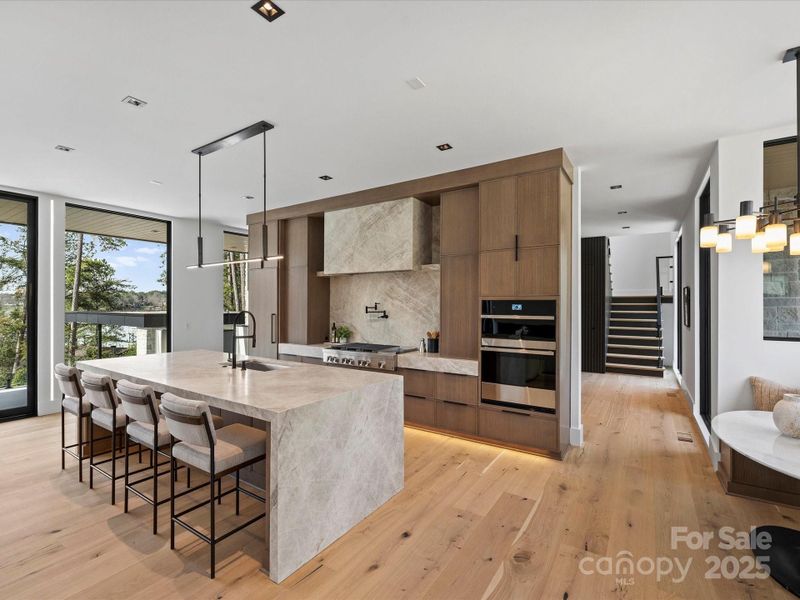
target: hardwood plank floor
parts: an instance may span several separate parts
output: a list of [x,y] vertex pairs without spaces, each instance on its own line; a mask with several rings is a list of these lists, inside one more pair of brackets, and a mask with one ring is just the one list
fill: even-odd
[[[711,533],[726,525],[746,532],[750,526],[769,523],[800,528],[800,511],[723,495],[688,407],[673,378],[662,379],[612,374],[584,376],[583,415],[586,443],[561,462],[406,428],[405,490],[278,586],[259,571],[264,553],[263,527],[257,524],[225,541],[218,549],[217,580],[207,579],[208,546],[183,531],[177,534],[177,552],[169,549],[168,505],[161,508],[159,536],[151,536],[150,509],[134,498],[128,515],[122,512],[121,493],[116,507],[109,504],[109,481],[97,481],[94,491],[77,481],[75,460],[67,460],[67,471],[60,471],[58,415],[0,424],[0,597],[25,599],[196,598],[236,599],[355,598],[502,599],[535,598],[790,598],[789,594],[770,579],[706,577],[708,557],[749,559],[749,550],[721,550],[715,538],[708,550],[672,549],[672,526]],[[628,551],[634,561],[675,558],[693,561],[684,579],[677,581],[677,566],[666,576],[636,572],[631,577],[584,572]],[[228,496],[218,514],[229,523],[236,522]],[[253,514],[259,507],[243,499],[243,514]],[[202,527],[208,517],[201,509],[192,520]],[[678,432],[692,434],[693,442],[678,441]]]

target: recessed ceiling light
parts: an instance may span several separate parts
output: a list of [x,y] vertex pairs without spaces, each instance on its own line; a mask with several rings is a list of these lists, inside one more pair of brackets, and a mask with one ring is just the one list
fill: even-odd
[[248,200],[253,200],[254,198],[254,196],[252,195],[245,195],[244,194],[243,199]]
[[157,186],[161,186],[162,184],[162,182],[157,180],[150,180],[149,183]]
[[418,90],[426,87],[425,82],[418,77],[414,78],[406,81],[407,85],[413,89]]
[[628,226],[623,226],[622,229],[624,230],[628,230],[632,227]]
[[138,108],[143,107],[148,104],[147,102],[129,95],[122,99],[122,102]]
[[251,7],[251,8],[267,20],[271,22],[284,14],[284,11],[271,0],[261,0]]
[[326,181],[331,180],[332,178],[332,176],[328,175],[321,175],[323,176],[319,176],[319,179]]
[[75,151],[75,148],[70,147],[63,145],[56,145],[54,149],[65,152],[70,152]]
[[628,211],[623,210],[616,213],[619,215],[623,215],[628,214]]
[[453,148],[452,147],[449,143],[445,143],[436,146],[438,150],[443,151],[449,150]]
[[622,188],[622,186],[621,184],[617,184],[615,185],[611,185],[610,188],[612,190],[617,190]]

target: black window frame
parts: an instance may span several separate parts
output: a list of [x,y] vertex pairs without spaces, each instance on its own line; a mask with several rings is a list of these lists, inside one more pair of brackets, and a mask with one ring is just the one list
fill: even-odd
[[25,406],[0,410],[0,421],[5,421],[31,417],[38,415],[38,303],[38,275],[39,271],[38,256],[38,197],[0,190],[0,197],[10,200],[23,202],[27,204],[27,257],[26,308],[28,321],[26,334],[27,352],[26,362],[27,376],[27,401]]

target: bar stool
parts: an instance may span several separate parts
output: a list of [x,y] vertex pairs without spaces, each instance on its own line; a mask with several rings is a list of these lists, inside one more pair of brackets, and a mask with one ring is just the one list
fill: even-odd
[[[89,475],[90,489],[93,489],[93,476],[96,471],[111,480],[111,503],[115,505],[116,493],[116,481],[124,476],[116,473],[117,452],[120,444],[124,439],[125,415],[119,407],[119,402],[114,391],[113,381],[110,377],[96,374],[87,371],[82,374],[82,384],[85,392],[85,396],[91,404],[91,426],[89,431],[90,439],[90,456]],[[101,461],[96,461],[94,447],[94,424],[110,432],[111,448],[111,457]],[[111,462],[111,472],[105,471],[100,465]],[[110,439],[107,437],[99,439]]]
[[[54,375],[62,394],[61,409],[61,469],[65,470],[65,453],[79,460],[79,482],[83,482],[83,474],[82,463],[86,458],[83,454],[84,446],[89,443],[83,441],[83,420],[89,417],[91,412],[91,404],[84,394],[84,390],[81,384],[79,369],[58,362],[54,368]],[[67,445],[65,439],[65,411],[75,415],[77,419],[77,443]],[[77,447],[77,451],[72,450]]]
[[[169,497],[159,500],[157,478],[170,473],[170,471],[158,472],[159,468],[168,464],[167,462],[158,462],[159,456],[169,459],[169,454],[163,450],[170,445],[170,435],[164,418],[160,415],[154,391],[150,386],[136,384],[126,380],[120,380],[117,385],[117,394],[120,399],[126,418],[126,447],[131,440],[150,450],[150,466],[130,472],[129,461],[129,448],[125,454],[125,506],[124,511],[128,513],[129,499],[129,492],[134,494],[151,506],[153,511],[153,534],[157,535],[158,519],[158,506],[169,501]],[[153,494],[151,498],[134,486],[153,480]],[[152,468],[152,474],[134,481],[130,481],[130,476],[144,471]],[[215,415],[212,420],[217,426],[222,426],[223,418]],[[187,467],[187,488],[191,487],[191,473]],[[177,495],[181,496],[203,486],[199,486]]]
[[[210,545],[210,578],[215,579],[215,546],[219,542],[265,517],[265,511],[219,536],[216,535],[215,518],[215,499],[221,503],[222,497],[235,491],[236,497],[236,514],[239,515],[239,493],[243,493],[266,505],[265,499],[240,486],[239,470],[266,458],[266,432],[238,423],[223,427],[217,431],[207,403],[178,397],[166,392],[162,397],[161,411],[165,418],[170,432],[170,469],[173,474],[178,461],[209,474],[209,496],[207,500],[176,513],[175,506],[174,477],[171,477],[171,496],[170,509],[171,519],[170,548],[175,549],[175,524],[179,525]],[[210,505],[210,534],[206,535],[179,517],[206,505]],[[236,472],[236,485],[222,494],[220,486],[221,477]],[[218,482],[216,499],[213,483]]]

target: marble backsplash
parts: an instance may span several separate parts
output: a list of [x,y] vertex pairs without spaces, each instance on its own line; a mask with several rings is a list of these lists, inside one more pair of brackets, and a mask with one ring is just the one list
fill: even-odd
[[[330,320],[338,325],[346,325],[354,332],[350,341],[359,341],[417,347],[428,330],[439,330],[440,318],[440,271],[414,271],[379,273],[370,273],[333,277],[330,282]],[[365,307],[379,302],[379,308],[387,311],[389,319],[380,319],[373,315],[365,315]]]

